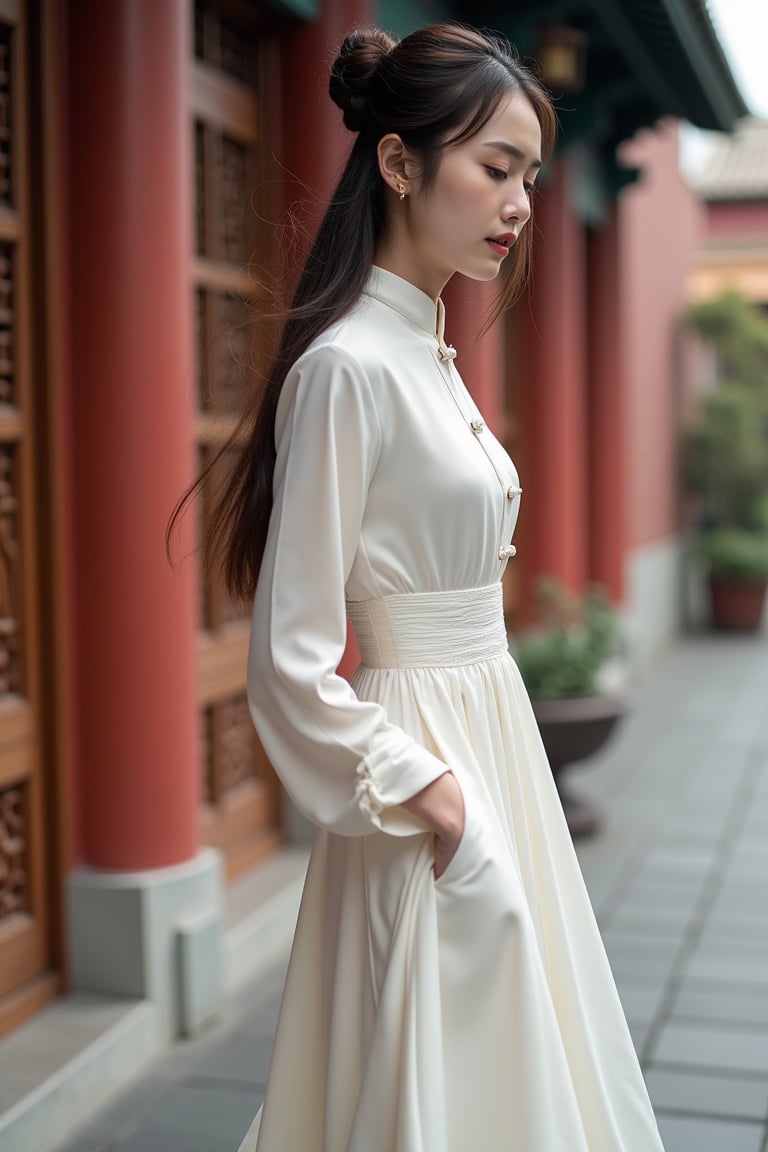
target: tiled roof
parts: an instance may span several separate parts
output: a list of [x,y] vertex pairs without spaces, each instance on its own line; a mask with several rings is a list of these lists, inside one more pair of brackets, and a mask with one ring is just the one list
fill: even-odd
[[695,190],[704,199],[710,201],[768,199],[768,119],[746,118],[740,121],[733,135],[714,135],[709,152],[693,182]]

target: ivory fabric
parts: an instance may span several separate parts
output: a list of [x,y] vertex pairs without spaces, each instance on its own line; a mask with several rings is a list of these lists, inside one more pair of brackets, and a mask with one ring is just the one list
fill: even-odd
[[[460,379],[444,337],[444,307],[398,276],[376,268],[354,311],[319,337],[293,368],[285,383],[276,423],[275,503],[254,608],[248,679],[252,714],[267,752],[294,802],[317,826],[279,1020],[265,1102],[239,1152],[660,1152],[662,1145],[526,691],[505,643],[500,578],[510,556],[521,491],[515,467],[487,427]],[[434,880],[432,836],[400,804],[448,769],[454,771],[465,796],[465,830],[457,853],[440,879]],[[356,630],[363,660],[350,685],[335,672],[345,647],[347,612]]]

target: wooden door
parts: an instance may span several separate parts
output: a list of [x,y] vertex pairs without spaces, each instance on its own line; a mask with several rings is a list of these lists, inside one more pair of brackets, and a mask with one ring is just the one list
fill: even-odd
[[[194,149],[195,222],[193,280],[196,339],[197,449],[202,467],[233,433],[257,374],[265,365],[264,340],[258,321],[259,305],[263,303],[258,271],[268,263],[272,233],[264,163],[265,104],[270,56],[265,39],[265,19],[261,5],[223,0],[198,0],[194,7],[194,57],[192,62],[190,102]],[[204,575],[201,581],[199,660],[199,693],[203,733],[203,831],[205,841],[223,850],[231,876],[275,849],[279,842],[279,791],[277,780],[256,737],[244,695],[249,605],[233,604],[219,582]],[[202,515],[226,460],[202,492]]]
[[37,541],[41,527],[36,480],[37,469],[30,334],[32,319],[30,302],[31,242],[29,223],[33,205],[27,178],[28,106],[25,75],[27,6],[20,0],[0,0],[0,1033],[8,1029],[54,991],[55,979],[48,974],[51,944],[47,880],[47,838],[44,834],[45,790],[42,759],[39,638],[40,612]]

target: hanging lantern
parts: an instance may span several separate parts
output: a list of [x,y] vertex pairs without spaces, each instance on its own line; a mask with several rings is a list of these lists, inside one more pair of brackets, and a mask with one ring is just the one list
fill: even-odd
[[542,25],[538,31],[538,37],[534,54],[539,65],[541,78],[544,84],[550,89],[568,92],[577,92],[583,90],[585,79],[588,39],[587,34],[579,29],[564,25]]

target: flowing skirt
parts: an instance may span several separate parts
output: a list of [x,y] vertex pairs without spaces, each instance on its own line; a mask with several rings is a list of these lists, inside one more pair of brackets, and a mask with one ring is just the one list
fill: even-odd
[[[241,1152],[450,1152],[662,1152],[660,1137],[534,717],[516,665],[499,640],[500,589],[464,591],[460,622],[444,611],[451,593],[389,597],[383,611],[357,618],[363,663],[352,681],[359,698],[380,702],[390,718],[451,767],[465,793],[465,829],[456,854],[439,880],[433,879],[431,835],[393,836],[381,833],[358,839],[316,833],[281,1008],[264,1110],[247,1133]],[[393,639],[398,667],[375,667]],[[492,624],[487,616],[489,594],[499,603]]]

